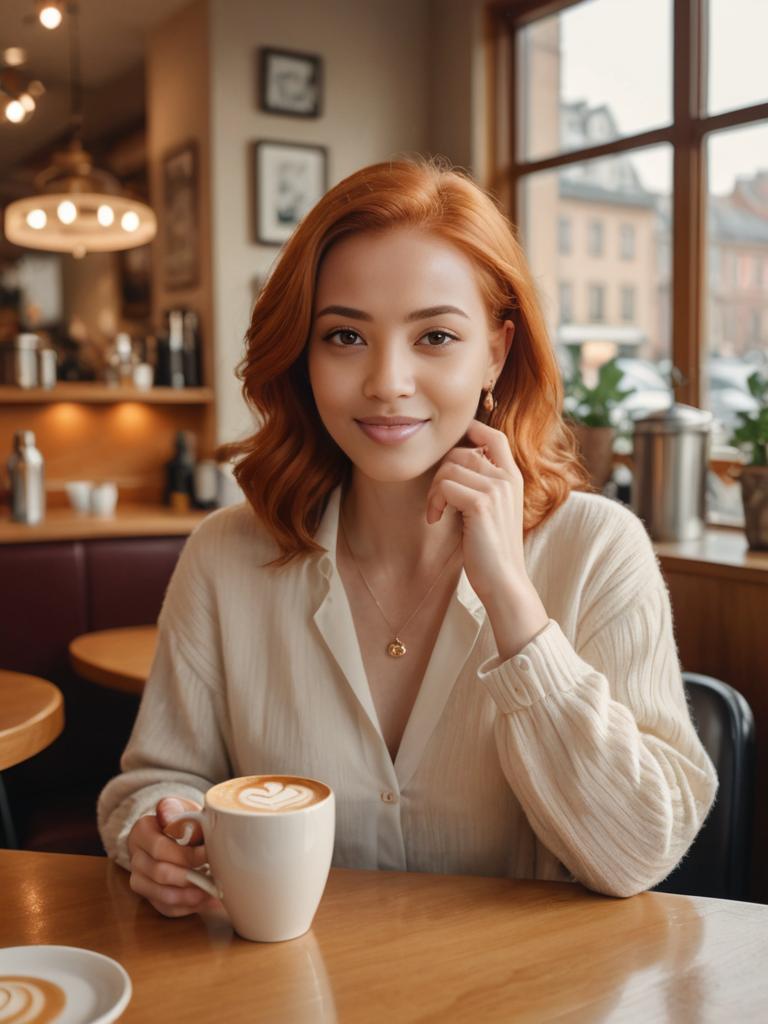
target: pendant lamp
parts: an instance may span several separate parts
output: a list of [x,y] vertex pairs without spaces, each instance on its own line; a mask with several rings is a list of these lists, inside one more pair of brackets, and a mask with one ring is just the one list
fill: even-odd
[[4,230],[8,241],[31,249],[67,253],[79,258],[90,252],[120,251],[144,245],[154,238],[157,228],[156,216],[149,206],[125,194],[114,176],[93,166],[91,158],[82,145],[81,87],[79,69],[79,40],[77,24],[77,8],[72,6],[69,21],[70,40],[70,76],[72,103],[72,133],[68,147],[54,154],[51,164],[35,178],[37,194],[11,202],[5,209]]

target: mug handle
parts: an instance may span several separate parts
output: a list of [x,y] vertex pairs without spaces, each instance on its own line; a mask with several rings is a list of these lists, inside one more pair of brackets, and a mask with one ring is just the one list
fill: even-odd
[[[209,865],[205,865],[198,869],[191,869],[186,872],[187,880],[200,888],[212,897],[219,900],[224,897],[214,878],[205,872]],[[187,811],[168,818],[167,824],[183,821],[187,824],[182,838],[168,837],[174,838],[178,845],[184,846],[189,845],[193,831],[193,823],[199,823],[203,829],[204,811]]]

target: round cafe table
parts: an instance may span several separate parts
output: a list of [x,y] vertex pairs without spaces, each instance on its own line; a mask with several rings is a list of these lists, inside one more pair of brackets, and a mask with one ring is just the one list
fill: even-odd
[[140,695],[149,674],[157,643],[157,626],[146,626],[117,628],[92,632],[75,637],[69,644],[70,661],[74,670],[85,679],[108,688]]
[[[64,709],[62,692],[53,684],[37,677],[16,672],[0,670],[0,771],[12,767],[33,756],[51,744],[62,732],[64,725]],[[17,841],[3,782],[0,777],[0,846],[17,847]]]
[[0,771],[13,766],[33,756],[51,744],[62,732],[64,725],[63,697],[60,690],[53,684],[37,677],[20,673],[0,670]]

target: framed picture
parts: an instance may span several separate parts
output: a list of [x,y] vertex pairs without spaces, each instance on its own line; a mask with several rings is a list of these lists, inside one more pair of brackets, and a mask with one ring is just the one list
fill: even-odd
[[320,117],[322,94],[322,60],[320,56],[293,51],[261,48],[259,52],[259,87],[260,109],[266,112],[308,118]]
[[198,155],[196,143],[190,142],[167,154],[163,161],[163,206],[162,215],[164,226],[163,266],[165,286],[169,289],[190,287],[197,284],[199,271]]
[[300,220],[327,190],[327,148],[323,146],[271,141],[260,141],[253,144],[254,207],[255,211],[255,241],[267,245],[280,245],[287,240]]
[[151,272],[152,246],[149,244],[117,252],[120,280],[122,318],[130,320],[148,320],[151,314]]

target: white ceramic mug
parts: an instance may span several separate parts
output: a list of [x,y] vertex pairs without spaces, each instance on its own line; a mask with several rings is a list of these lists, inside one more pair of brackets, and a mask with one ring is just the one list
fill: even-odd
[[65,487],[71,505],[75,512],[79,514],[86,514],[90,513],[91,505],[91,496],[94,485],[93,481],[78,480],[66,482]]
[[91,511],[94,516],[101,518],[108,518],[114,515],[118,499],[118,490],[117,485],[113,482],[104,482],[98,484],[93,487],[90,495],[90,501]]
[[[191,837],[191,822],[201,823],[211,876],[204,869],[187,871],[188,880],[222,901],[237,934],[252,941],[280,941],[296,938],[309,930],[324,890],[332,860],[335,832],[335,797],[330,787],[318,780],[280,774],[245,776],[218,784],[207,791],[203,811],[177,814],[167,822],[190,822],[185,837],[176,841],[185,846]],[[251,797],[241,810],[232,798],[234,791]],[[314,791],[309,803],[293,796],[304,787]]]

